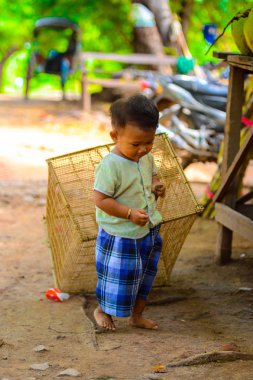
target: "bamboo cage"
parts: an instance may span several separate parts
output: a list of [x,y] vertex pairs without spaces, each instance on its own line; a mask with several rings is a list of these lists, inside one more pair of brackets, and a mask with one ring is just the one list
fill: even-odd
[[[46,218],[49,244],[51,249],[55,285],[64,292],[73,293],[94,292],[96,284],[95,257],[95,247],[97,232],[93,194],[94,172],[96,167],[104,156],[108,154],[115,144],[109,144],[55,157],[47,160],[49,170],[46,213]],[[156,135],[152,152],[158,169],[158,175],[166,187],[166,197],[158,199],[157,207],[163,217],[163,222],[161,228],[161,234],[163,241],[163,248],[158,271],[155,281],[154,286],[166,286],[169,282],[170,275],[179,253],[197,215],[203,208],[197,201],[180,165],[170,142],[165,134]]]

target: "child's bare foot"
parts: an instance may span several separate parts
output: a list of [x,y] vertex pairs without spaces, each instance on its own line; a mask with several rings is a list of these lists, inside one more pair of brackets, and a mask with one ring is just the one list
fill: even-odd
[[100,306],[99,306],[95,309],[94,313],[94,317],[96,321],[97,324],[101,327],[105,328],[105,329],[114,331],[116,329],[113,321],[111,316],[108,314],[104,313]]
[[155,321],[154,321],[150,319],[146,319],[144,318],[140,315],[134,315],[129,318],[129,325],[133,327],[137,327],[141,328],[157,330],[158,328],[158,326]]

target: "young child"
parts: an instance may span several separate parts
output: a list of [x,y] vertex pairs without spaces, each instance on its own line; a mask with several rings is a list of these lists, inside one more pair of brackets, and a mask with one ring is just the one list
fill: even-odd
[[157,271],[157,267],[162,245],[162,241],[159,235],[159,230],[162,217],[156,209],[156,197],[165,195],[165,187],[159,180],[153,157],[150,152],[152,148],[159,117],[158,109],[151,100],[140,94],[126,99],[120,99],[113,103],[110,108],[112,129],[110,133],[111,138],[116,144],[112,151],[104,158],[98,166],[95,173],[94,196],[96,208],[96,217],[99,229],[96,245],[96,267],[98,279],[96,293],[99,305],[94,312],[94,316],[98,325],[110,330],[115,330],[115,325],[111,316],[129,317],[129,324],[136,327],[155,329],[159,328],[153,320],[143,318],[142,314]]

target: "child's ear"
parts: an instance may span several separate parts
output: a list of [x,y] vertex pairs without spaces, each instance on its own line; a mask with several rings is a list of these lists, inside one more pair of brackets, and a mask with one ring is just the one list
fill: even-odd
[[110,132],[110,136],[113,141],[113,142],[117,143],[118,139],[118,134],[116,130],[111,130]]

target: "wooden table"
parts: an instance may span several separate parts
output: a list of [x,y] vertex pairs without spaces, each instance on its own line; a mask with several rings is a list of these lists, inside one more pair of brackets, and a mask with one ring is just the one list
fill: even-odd
[[224,139],[224,150],[221,177],[221,185],[214,197],[216,213],[216,219],[219,224],[215,256],[215,261],[220,264],[225,264],[229,262],[231,257],[233,232],[237,233],[249,240],[253,242],[253,205],[245,203],[253,198],[253,191],[237,200],[237,175],[241,165],[249,153],[253,151],[253,128],[249,128],[249,132],[243,145],[240,149],[240,132],[241,126],[242,108],[244,100],[244,78],[246,73],[253,73],[253,57],[245,56],[237,54],[217,52],[213,55],[226,60],[230,67],[229,86],[227,106],[227,112]]

